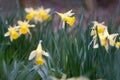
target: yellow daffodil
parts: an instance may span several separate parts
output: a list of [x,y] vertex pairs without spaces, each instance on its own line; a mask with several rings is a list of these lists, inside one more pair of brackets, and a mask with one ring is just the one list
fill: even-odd
[[[108,34],[107,27],[108,26],[103,25],[104,23],[105,22],[99,23],[96,21],[91,22],[93,23],[93,26],[91,32],[91,36],[96,36],[98,32],[98,34],[103,34],[105,33]],[[97,29],[97,30],[96,31],[96,29]]]
[[27,13],[26,18],[26,19],[30,21],[33,20],[33,19],[36,15],[36,10],[35,10],[32,8],[25,8],[25,12]]
[[120,48],[120,42],[116,42],[116,48]]
[[8,33],[7,31],[4,36],[6,36],[4,37],[10,36],[10,40],[13,41],[13,39],[17,39],[19,37],[18,28],[17,26],[13,27],[10,26],[8,29]]
[[[116,34],[118,33],[109,35],[107,34],[108,35],[103,34],[99,34],[99,36],[98,36],[100,40],[101,46],[104,46],[107,52],[108,50],[108,46],[110,45],[111,46],[115,46],[116,44],[116,39],[118,34]],[[98,44],[98,42],[97,44],[95,39],[94,44],[94,48],[98,48],[99,47]],[[95,45],[95,43],[96,43],[96,44]]]
[[40,41],[36,50],[34,50],[30,53],[29,60],[32,60],[35,56],[35,63],[37,64],[41,64],[41,66],[44,62],[43,57],[42,59],[42,55],[44,55],[48,57],[50,55],[42,49],[41,40]]
[[[93,48],[98,48],[99,46],[97,40],[98,42],[97,35],[98,32],[98,38],[99,36],[101,46],[104,46],[107,52],[108,50],[108,46],[110,45],[111,46],[115,46],[116,44],[116,39],[118,34],[117,33],[115,34],[109,34],[106,26],[102,24],[105,24],[103,23],[99,23],[95,21],[92,23],[94,24],[91,31],[91,36],[93,36],[93,41],[92,39],[93,43]],[[96,29],[97,29],[97,30],[96,31]]]
[[[56,12],[60,17],[62,20],[64,25],[65,21],[67,23],[71,26],[73,26],[73,24],[74,24],[76,19],[75,18],[73,15],[75,14],[71,12],[73,11],[71,10],[65,13],[62,13]],[[64,26],[63,24],[62,28],[64,28]]]
[[49,14],[51,10],[50,8],[46,9],[45,9],[42,7],[41,7],[36,10],[37,14],[34,19],[36,23],[37,22],[42,22],[48,19],[50,16]]
[[31,27],[35,27],[35,25],[30,25],[28,21],[23,21],[25,22],[21,21],[18,21],[19,26],[20,30],[20,34],[25,34],[29,33],[30,35],[30,31],[29,28]]

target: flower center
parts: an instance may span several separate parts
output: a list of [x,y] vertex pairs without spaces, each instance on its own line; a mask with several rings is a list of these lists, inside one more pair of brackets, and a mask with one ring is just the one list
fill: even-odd
[[104,28],[99,26],[98,27],[98,34],[103,33],[104,33]]
[[43,61],[42,55],[38,55],[36,58],[35,63],[38,65],[43,65],[44,63],[44,59]]
[[35,16],[35,12],[32,12],[28,14],[27,13],[26,18],[28,20],[32,20]]
[[49,16],[48,15],[44,10],[40,10],[39,12],[39,16],[42,17],[43,20],[47,20]]
[[27,34],[29,30],[28,27],[28,25],[26,24],[22,24],[20,28],[20,32],[23,34]]
[[75,22],[75,17],[65,17],[64,19],[71,27]]
[[10,32],[10,34],[13,39],[17,39],[19,36],[19,34],[13,29],[11,29]]

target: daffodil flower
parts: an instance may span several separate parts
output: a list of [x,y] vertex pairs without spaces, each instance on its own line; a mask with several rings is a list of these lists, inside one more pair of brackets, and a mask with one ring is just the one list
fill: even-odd
[[30,21],[33,20],[36,15],[36,10],[35,10],[32,8],[25,8],[25,12],[27,13],[26,18],[26,19]]
[[[106,26],[102,24],[105,24],[102,22],[103,23],[99,23],[96,21],[91,22],[94,24],[91,31],[91,36],[93,36],[93,41],[92,39],[93,43],[93,48],[98,48],[99,47],[98,42],[97,34],[98,34],[98,38],[99,36],[101,46],[104,46],[106,50],[107,52],[108,50],[108,46],[110,45],[111,46],[115,46],[116,44],[116,39],[118,35],[118,33],[113,34],[109,34]],[[97,29],[97,30],[96,31],[96,29]]]
[[25,34],[29,33],[30,35],[30,31],[29,28],[31,27],[35,27],[35,25],[31,25],[30,26],[29,21],[18,21],[19,26],[20,30],[20,34]]
[[8,29],[8,33],[7,31],[4,36],[6,36],[4,37],[10,36],[10,40],[13,41],[13,39],[17,39],[19,37],[18,28],[17,26],[13,27],[10,26]]
[[[108,34],[107,27],[108,26],[103,25],[104,23],[105,22],[99,23],[96,21],[91,22],[93,23],[93,26],[91,32],[91,36],[96,36],[98,34],[96,33],[101,34],[105,34],[103,33]],[[96,31],[96,29],[97,29],[97,30]]]
[[[110,45],[111,46],[115,46],[116,44],[116,39],[118,34],[117,33],[115,34],[106,35],[104,34],[100,34],[99,37],[101,46],[104,46],[106,50],[107,52],[108,50],[108,46]],[[98,48],[99,47],[98,44],[98,42],[97,44],[95,39],[94,44],[94,48]]]
[[62,13],[56,12],[60,17],[62,19],[63,23],[62,28],[64,28],[64,24],[65,22],[69,24],[70,26],[74,26],[72,25],[74,24],[76,19],[75,18],[73,15],[75,14],[71,12],[73,11],[71,10],[65,13]]
[[29,60],[33,60],[31,59],[35,58],[35,63],[38,64],[42,65],[44,62],[43,57],[42,59],[42,55],[47,56],[48,58],[49,54],[42,49],[41,40],[40,41],[36,50],[34,50],[30,53]]
[[36,10],[37,14],[34,19],[36,23],[37,22],[42,22],[48,19],[50,16],[49,14],[51,10],[50,8],[45,9],[42,7],[41,7]]

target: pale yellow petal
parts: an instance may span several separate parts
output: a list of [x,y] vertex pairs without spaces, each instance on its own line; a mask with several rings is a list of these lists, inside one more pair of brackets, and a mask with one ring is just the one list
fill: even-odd
[[42,50],[42,44],[41,46],[42,40],[40,40],[36,50],[38,51],[36,52],[41,52]]
[[33,8],[25,8],[25,12],[29,13],[33,11]]
[[69,12],[64,13],[65,15],[70,17],[74,15],[74,13],[72,13],[72,10],[67,11]]
[[19,20],[18,23],[20,26],[23,22]]
[[6,37],[10,35],[10,34],[11,33],[7,32],[3,35]]
[[42,50],[41,53],[43,55],[47,57],[50,55],[46,52]]
[[28,25],[28,27],[35,27],[35,25]]
[[49,8],[44,10],[47,12],[48,13],[52,10]]
[[36,55],[36,50],[35,50],[31,52],[29,56],[29,59],[27,60],[32,60]]
[[60,17],[63,21],[66,16],[62,13],[56,12]]
[[10,35],[10,40],[13,41],[13,39]]
[[115,44],[116,39],[118,34],[112,34],[108,36],[109,41],[111,46],[114,46]]

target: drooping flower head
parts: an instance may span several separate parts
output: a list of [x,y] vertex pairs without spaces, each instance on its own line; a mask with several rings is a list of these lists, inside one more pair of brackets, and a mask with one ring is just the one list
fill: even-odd
[[30,21],[33,20],[36,15],[37,12],[35,12],[37,11],[32,8],[25,8],[25,12],[27,13],[26,18],[29,22]]
[[[65,21],[67,23],[71,26],[73,26],[73,24],[74,24],[76,19],[75,18],[73,15],[75,14],[71,12],[73,11],[71,10],[67,11],[69,12],[63,13],[56,12],[60,17],[62,20],[64,25]],[[64,26],[63,24],[62,28],[64,28]]]
[[[100,42],[101,46],[104,46],[107,52],[108,50],[109,44],[111,46],[115,46],[116,44],[116,39],[118,35],[118,33],[113,34],[109,34],[107,28],[108,27],[102,24],[104,23],[99,23],[95,21],[94,20],[93,25],[91,32],[91,36],[93,36],[93,41],[92,39],[93,43],[93,48],[98,48],[99,47],[98,42],[98,38],[99,37]],[[97,33],[98,35],[98,36],[97,38]]]
[[42,57],[42,55],[44,55],[48,57],[50,55],[42,49],[41,40],[40,41],[36,50],[34,50],[30,53],[29,60],[33,60],[31,59],[35,58],[35,63],[39,65],[41,65],[45,62],[44,61]]
[[35,27],[35,25],[31,25],[30,26],[29,21],[18,21],[18,23],[20,30],[20,34],[25,34],[29,33],[30,35],[30,31],[29,28],[31,27]]
[[10,40],[13,41],[13,39],[17,39],[19,37],[18,28],[17,26],[11,27],[11,25],[8,29],[8,33],[7,31],[4,36],[6,36],[4,37],[10,36]]
[[[108,47],[109,45],[112,46],[116,46],[116,39],[118,35],[118,33],[113,33],[115,34],[104,35],[106,34],[100,35],[98,36],[100,40],[101,46],[104,46],[106,50],[107,51],[108,51]],[[98,45],[98,43],[95,45],[93,46],[98,46],[96,48],[100,47]]]

